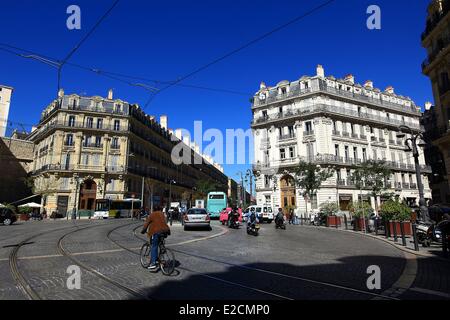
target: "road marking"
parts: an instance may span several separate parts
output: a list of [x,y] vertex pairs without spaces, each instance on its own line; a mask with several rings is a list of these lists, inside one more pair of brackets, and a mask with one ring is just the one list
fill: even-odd
[[[184,241],[182,242],[171,244],[166,245],[167,247],[180,245],[197,242],[206,240],[221,236],[227,233],[229,231],[221,226],[217,226],[221,229],[223,229],[223,231],[219,233],[206,237]],[[122,252],[126,250],[121,248],[119,249],[114,249],[94,251],[81,252],[71,253],[71,255],[76,256],[89,255],[102,254]],[[17,260],[34,260],[54,258],[63,257],[63,255],[59,254],[54,254],[50,255],[31,256],[25,257],[18,257]],[[9,258],[1,258],[0,262],[9,261]],[[140,250],[141,246],[138,247],[130,248],[130,250]]]
[[430,295],[440,296],[445,298],[450,299],[450,294],[438,291],[427,289],[415,287],[409,289],[410,291],[414,291]]

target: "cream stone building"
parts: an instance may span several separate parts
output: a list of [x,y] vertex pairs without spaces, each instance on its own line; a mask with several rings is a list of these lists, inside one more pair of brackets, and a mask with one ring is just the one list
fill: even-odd
[[168,127],[168,116],[162,116],[159,124],[154,117],[145,114],[138,106],[119,99],[113,99],[113,91],[109,91],[107,99],[99,96],[87,97],[76,95],[66,95],[61,89],[58,99],[54,100],[43,112],[39,124],[27,138],[35,144],[33,172],[36,193],[42,195],[42,202],[48,214],[55,211],[64,215],[73,212],[81,212],[92,215],[97,199],[118,200],[132,198],[141,199],[144,178],[144,204],[149,207],[151,194],[155,205],[164,205],[169,201],[169,197],[173,201],[192,196],[197,180],[208,179],[215,181],[225,192],[228,188],[228,178],[224,175],[222,166],[212,162],[212,158],[199,154],[195,144],[185,139],[192,154],[203,159],[199,164],[187,164],[175,165],[171,158],[171,152],[174,145],[181,142]]
[[0,85],[0,137],[5,137],[10,107],[11,95],[12,97],[13,88],[6,86]]
[[[405,151],[404,141],[396,136],[400,125],[408,125],[415,133],[423,130],[420,124],[421,110],[410,98],[396,94],[391,86],[382,92],[374,87],[372,81],[366,81],[364,85],[357,84],[353,76],[349,75],[342,79],[326,76],[323,67],[318,65],[315,76],[305,76],[293,81],[282,81],[271,87],[262,82],[259,91],[254,95],[252,107],[253,116],[252,127],[254,135],[254,150],[257,202],[259,204],[270,204],[275,207],[297,206],[297,212],[305,212],[306,206],[301,191],[295,185],[293,177],[294,168],[301,160],[336,169],[334,176],[325,182],[315,198],[309,200],[308,209],[317,209],[323,202],[332,201],[339,202],[341,210],[346,211],[350,203],[358,200],[360,193],[349,178],[352,172],[352,167],[370,159],[386,161],[393,173],[387,184],[390,192],[411,203],[418,203],[419,197],[416,180],[414,160],[411,153]],[[425,198],[430,199],[431,195],[427,175],[430,171],[424,160],[422,149],[420,155],[423,183],[425,187]],[[368,202],[370,190],[363,189],[363,198]],[[370,197],[371,204],[375,207],[375,200],[380,204],[383,199]]]
[[[450,179],[450,78],[449,80],[450,66],[450,1],[446,0],[432,0],[428,8],[428,15],[426,25],[426,29],[422,35],[422,46],[427,49],[428,56],[422,65],[422,72],[429,77],[431,81],[435,104],[433,110],[436,115],[436,123],[433,130],[430,134],[435,137],[433,144],[439,147],[445,163],[447,177],[445,182],[449,185]],[[441,202],[450,202],[450,194],[441,197]]]

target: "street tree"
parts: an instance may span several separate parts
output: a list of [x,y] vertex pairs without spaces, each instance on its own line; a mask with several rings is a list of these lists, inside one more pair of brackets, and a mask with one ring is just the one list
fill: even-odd
[[[317,194],[317,192],[321,187],[323,182],[332,176],[333,176],[334,170],[330,168],[323,168],[319,165],[316,165],[312,163],[301,161],[295,169],[295,175],[294,179],[297,186],[302,190],[303,190],[302,195],[306,198],[312,199],[313,196]],[[306,213],[308,213],[307,201],[305,201],[306,209]]]
[[362,191],[363,187],[367,187],[371,190],[370,194],[374,197],[375,201],[375,211],[378,215],[378,199],[388,188],[386,183],[390,176],[391,172],[385,161],[369,160],[364,162],[360,165],[354,167],[350,178],[354,184],[361,192],[361,197],[360,201],[362,201]]
[[199,198],[204,199],[205,199],[208,193],[212,192],[217,190],[217,184],[213,181],[209,179],[206,180],[204,179],[197,181],[196,188],[196,194]]

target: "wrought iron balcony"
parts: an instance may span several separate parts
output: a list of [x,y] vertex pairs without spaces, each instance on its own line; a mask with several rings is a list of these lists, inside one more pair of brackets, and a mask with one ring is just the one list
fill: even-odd
[[278,137],[278,141],[284,141],[294,139],[296,139],[296,135],[294,134],[286,134],[288,135],[283,135]]

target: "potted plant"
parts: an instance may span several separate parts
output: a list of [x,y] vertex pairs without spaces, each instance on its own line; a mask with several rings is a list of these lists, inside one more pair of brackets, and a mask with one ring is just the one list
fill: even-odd
[[321,205],[319,214],[320,220],[321,221],[325,221],[327,227],[337,227],[341,225],[341,217],[337,216],[338,211],[339,213],[339,208],[335,202],[326,202]]
[[368,227],[368,219],[367,219],[374,211],[370,204],[366,202],[361,202],[357,201],[350,204],[350,211],[353,217],[354,229],[356,231],[364,231],[369,228]]
[[31,208],[27,206],[23,207],[19,207],[18,209],[19,215],[21,221],[28,221],[30,218],[30,213],[32,212],[32,208]]
[[380,213],[384,220],[389,222],[389,226],[390,234],[394,234],[394,229],[397,235],[401,235],[401,228],[400,224],[403,224],[404,230],[405,235],[409,236],[412,234],[411,217],[411,209],[406,205],[396,200],[390,200],[383,203],[381,207]]

